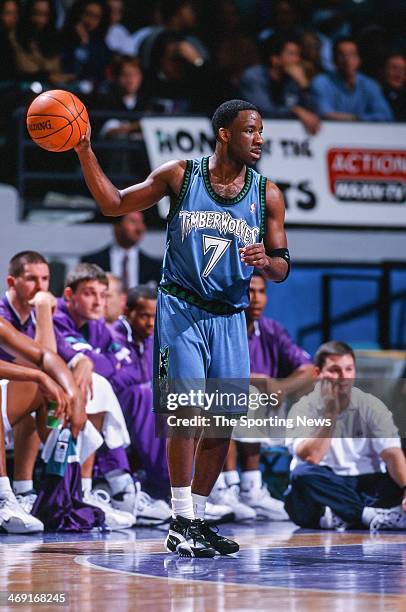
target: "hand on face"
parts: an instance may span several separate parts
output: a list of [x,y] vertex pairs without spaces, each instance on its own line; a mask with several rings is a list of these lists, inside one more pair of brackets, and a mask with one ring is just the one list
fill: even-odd
[[42,305],[46,305],[50,307],[52,311],[56,308],[57,300],[55,296],[51,293],[47,291],[38,291],[32,299],[28,303],[35,308],[41,307]]
[[341,410],[340,400],[339,393],[339,383],[340,381],[325,377],[322,379],[320,384],[321,396],[323,402],[324,410],[325,415],[330,417],[335,418],[340,414]]

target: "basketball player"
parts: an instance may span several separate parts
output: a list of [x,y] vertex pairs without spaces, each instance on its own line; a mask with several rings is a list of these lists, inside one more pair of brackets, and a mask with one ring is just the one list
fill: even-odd
[[[214,114],[212,121],[216,142],[214,155],[199,160],[173,161],[164,164],[155,170],[143,182],[119,191],[103,173],[92,150],[90,142],[90,127],[76,148],[86,182],[103,213],[109,216],[123,215],[131,211],[148,209],[168,194],[172,200],[168,220],[168,236],[157,308],[154,351],[155,381],[158,377],[158,364],[161,378],[170,380],[201,379],[249,379],[249,358],[244,310],[248,305],[249,283],[254,267],[262,269],[268,280],[281,281],[287,277],[289,270],[289,255],[284,228],[284,201],[278,188],[251,168],[260,158],[263,141],[261,116],[255,106],[241,100],[231,100],[221,105]],[[229,445],[229,438],[209,438],[203,432],[196,446],[193,436],[168,438],[167,454],[171,484],[173,516],[166,542],[166,549],[182,556],[210,557],[239,551],[238,544],[212,531],[203,519],[207,498],[222,468]],[[177,416],[192,416],[202,410],[190,407],[176,410]],[[229,415],[240,415],[244,410],[239,406],[230,406]]]
[[46,349],[42,349],[38,343],[20,333],[4,319],[0,316],[0,348],[16,359],[24,360],[24,365],[0,360],[0,423],[0,527],[11,533],[29,533],[43,531],[44,527],[41,521],[29,514],[18,502],[11,488],[9,478],[7,477],[5,455],[5,436],[16,424],[33,411],[37,412],[37,422],[39,429],[44,435],[46,414],[44,410],[44,399],[58,402],[57,415],[69,423],[73,434],[76,438],[86,421],[84,406],[76,385],[69,370],[57,355]]
[[[42,348],[46,348],[55,352],[69,365],[74,379],[83,399],[87,398],[86,411],[96,428],[115,432],[115,443],[118,443],[117,435],[120,431],[126,437],[125,444],[129,443],[128,433],[125,426],[118,401],[109,382],[93,371],[93,362],[89,357],[75,350],[53,324],[53,311],[56,304],[56,298],[48,292],[50,275],[48,262],[41,254],[34,251],[23,251],[13,256],[9,263],[9,273],[7,277],[8,290],[4,296],[0,296],[0,316],[9,321],[14,328],[25,335],[36,340]],[[36,500],[36,493],[33,487],[32,475],[40,443],[34,419],[28,414],[13,427],[14,445],[14,477],[13,488],[18,498],[27,510]],[[88,503],[102,504],[106,517],[106,524],[114,530],[133,523],[133,517],[112,508],[111,504],[105,504],[96,496],[91,496],[92,476],[94,457],[92,454],[81,466],[82,484]],[[12,362],[13,357],[0,348],[0,358]],[[127,469],[129,467],[124,448],[113,450],[125,459]],[[119,415],[121,427],[108,414],[114,410],[114,414]],[[131,480],[134,502],[136,497],[133,484]]]

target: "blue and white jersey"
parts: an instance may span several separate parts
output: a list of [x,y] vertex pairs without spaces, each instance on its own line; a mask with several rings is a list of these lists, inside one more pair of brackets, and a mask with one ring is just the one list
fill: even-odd
[[182,186],[178,199],[168,215],[167,241],[163,264],[163,274],[160,286],[163,291],[190,302],[206,310],[221,314],[227,314],[247,307],[249,303],[249,284],[253,269],[241,262],[239,248],[261,241],[264,233],[265,215],[266,178],[247,166],[244,186],[241,191],[235,198],[229,199],[224,198],[215,193],[210,182],[208,166],[210,158],[206,157],[199,160],[188,160]]

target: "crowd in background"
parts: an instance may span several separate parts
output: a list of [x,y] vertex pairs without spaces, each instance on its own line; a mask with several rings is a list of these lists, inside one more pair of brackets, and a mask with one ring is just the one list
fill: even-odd
[[[357,120],[405,121],[405,44],[402,32],[406,6],[399,0],[386,1],[384,8],[373,1],[357,2],[330,0],[311,2],[307,0],[161,0],[148,2],[119,0],[2,0],[0,7],[0,94],[7,109],[47,88],[71,89],[83,97],[90,108],[165,113],[211,113],[224,98],[243,97],[256,104],[262,113],[270,116],[299,118],[310,132],[316,132],[321,118]],[[131,122],[108,128],[127,133],[137,128]]]

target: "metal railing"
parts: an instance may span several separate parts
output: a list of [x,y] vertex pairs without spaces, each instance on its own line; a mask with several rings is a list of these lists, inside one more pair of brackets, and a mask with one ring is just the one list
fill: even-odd
[[[298,334],[298,344],[304,344],[307,336],[316,332],[320,333],[322,342],[328,341],[334,336],[333,329],[336,325],[352,322],[366,315],[375,315],[376,329],[376,344],[383,349],[404,349],[406,345],[406,289],[392,291],[392,275],[394,271],[401,270],[406,272],[406,262],[396,261],[386,261],[376,265],[376,272],[363,274],[359,272],[353,274],[336,272],[321,274],[321,320],[300,328]],[[353,307],[340,314],[333,315],[333,300],[332,291],[335,284],[341,281],[353,281],[357,283],[371,282],[376,283],[377,299]],[[396,329],[392,309],[396,304],[400,304],[400,311],[398,315],[398,322]]]

